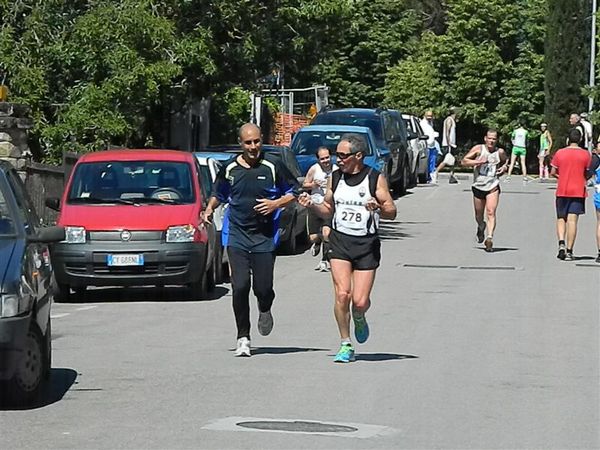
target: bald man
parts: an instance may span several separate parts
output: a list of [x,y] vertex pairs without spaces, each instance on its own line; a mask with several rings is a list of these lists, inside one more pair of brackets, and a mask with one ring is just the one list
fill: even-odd
[[231,280],[233,295],[233,307],[237,328],[237,340],[235,356],[251,356],[249,295],[251,286],[258,301],[259,312],[258,331],[263,336],[269,335],[273,327],[273,319],[271,308],[275,295],[273,288],[273,274],[281,208],[294,201],[298,193],[298,182],[278,157],[262,153],[261,129],[253,123],[246,123],[239,129],[239,142],[243,154],[234,157],[223,165],[212,188],[213,195],[209,200],[204,213],[205,220],[210,221],[214,210],[221,202],[229,202],[222,234],[223,244],[227,249],[231,271]]

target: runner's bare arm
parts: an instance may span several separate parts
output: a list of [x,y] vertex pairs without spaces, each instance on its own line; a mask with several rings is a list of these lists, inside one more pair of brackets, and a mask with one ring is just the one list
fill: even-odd
[[504,149],[500,148],[498,148],[499,158],[500,156],[501,165],[497,170],[496,174],[498,175],[502,175],[506,170],[507,172],[509,160]]
[[314,176],[315,168],[311,167],[308,171],[305,178],[303,182],[303,188],[310,189],[314,188]]
[[381,218],[388,219],[392,220],[396,218],[397,213],[397,209],[391,196],[387,181],[384,176],[380,174],[377,181],[376,196],[377,201],[380,209],[380,214]]
[[472,147],[469,151],[463,158],[461,161],[461,166],[468,167],[473,167],[482,165],[486,161],[480,161],[477,159],[481,153],[480,151],[481,145],[477,145]]

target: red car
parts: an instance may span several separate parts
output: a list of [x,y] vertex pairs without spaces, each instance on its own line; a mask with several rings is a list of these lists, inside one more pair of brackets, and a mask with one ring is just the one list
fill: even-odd
[[216,235],[212,224],[204,223],[201,217],[202,206],[205,201],[201,190],[198,164],[192,153],[168,150],[110,150],[83,155],[74,167],[61,200],[49,199],[46,205],[60,211],[58,224],[65,228],[66,240],[54,245],[52,254],[57,284],[57,299],[68,300],[71,289],[81,294],[87,286],[188,285],[195,297],[203,298],[214,285],[213,256]]

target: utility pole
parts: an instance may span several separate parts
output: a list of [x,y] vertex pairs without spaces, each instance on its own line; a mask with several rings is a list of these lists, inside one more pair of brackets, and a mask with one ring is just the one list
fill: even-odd
[[[591,50],[590,61],[589,84],[592,89],[595,85],[595,70],[596,48],[596,22],[597,0],[592,0],[592,14],[591,19],[592,23],[591,32]],[[588,112],[591,113],[593,109],[594,103],[593,95],[588,98]]]

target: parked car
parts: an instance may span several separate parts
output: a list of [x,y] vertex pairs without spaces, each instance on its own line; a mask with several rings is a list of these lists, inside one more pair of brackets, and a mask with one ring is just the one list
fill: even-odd
[[66,239],[52,248],[58,289],[57,296],[64,301],[69,300],[71,288],[79,295],[89,286],[187,285],[195,298],[203,298],[214,285],[213,268],[216,234],[214,227],[201,219],[202,199],[199,164],[191,153],[168,150],[126,150],[96,152],[84,155],[75,164],[60,203],[55,199],[47,199],[47,206],[60,210],[58,224],[65,227]]
[[52,299],[52,278],[53,274],[48,243],[64,240],[64,229],[59,227],[43,227],[16,171],[8,162],[0,161],[0,400],[21,403],[29,403],[37,397],[50,374],[51,362],[51,323],[50,314]]
[[[383,160],[383,166],[377,169],[386,177],[391,188],[401,194],[405,193],[410,184],[408,141],[402,121],[385,108],[370,109],[364,108],[347,108],[343,109],[325,109],[316,114],[310,125],[341,125],[362,126],[370,128],[374,136],[378,154]],[[303,158],[299,160],[304,175],[309,167],[316,162],[316,156],[311,158]],[[291,145],[294,148],[293,141]]]
[[428,174],[428,155],[427,140],[428,138],[421,128],[419,118],[408,114],[402,114],[402,117],[406,125],[408,132],[408,137],[413,156],[413,162],[411,168],[413,176],[417,179],[419,183],[426,183]]
[[[221,204],[214,210],[212,221],[216,231],[216,238],[213,269],[214,269],[214,279],[216,284],[222,284],[229,275],[229,265],[228,256],[226,251],[222,244],[222,233],[223,225],[227,204]],[[217,160],[213,158],[200,156],[200,152],[195,154],[200,167],[201,189],[204,197],[207,202],[212,194],[212,188],[217,175],[221,167],[221,163]]]
[[367,153],[364,158],[365,164],[370,166],[381,172],[385,169],[389,154],[377,146],[375,137],[370,128],[362,126],[338,125],[310,125],[302,128],[296,133],[291,144],[292,149],[299,161],[312,163],[306,169],[316,162],[316,150],[323,146],[329,148],[332,155],[332,162],[337,161],[334,154],[342,136],[347,133],[355,133],[363,136],[367,143]]
[[[289,254],[295,254],[297,250],[297,244],[307,242],[308,238],[307,227],[307,210],[295,202],[293,202],[282,209],[279,224],[279,240],[278,251]],[[262,150],[267,153],[276,155],[281,158],[285,166],[301,185],[303,179],[299,165],[294,154],[289,147],[265,144],[262,144]],[[233,144],[229,145],[208,146],[202,151],[194,154],[198,157],[209,157],[224,162],[230,159],[235,155],[240,154],[242,151],[239,145]]]

